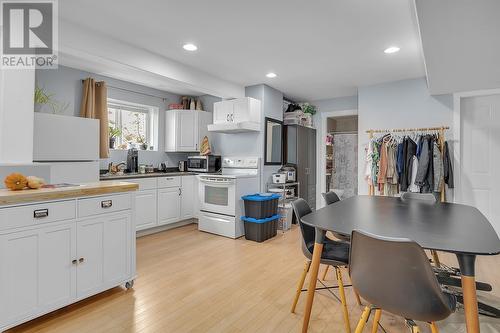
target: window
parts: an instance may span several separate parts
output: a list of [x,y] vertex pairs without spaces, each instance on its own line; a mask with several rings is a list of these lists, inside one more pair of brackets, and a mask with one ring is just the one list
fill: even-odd
[[115,100],[108,99],[108,118],[110,130],[110,138],[115,137],[109,141],[113,149],[125,149],[134,148],[146,150],[153,146],[153,150],[157,150],[157,133],[158,111],[157,107],[150,106]]

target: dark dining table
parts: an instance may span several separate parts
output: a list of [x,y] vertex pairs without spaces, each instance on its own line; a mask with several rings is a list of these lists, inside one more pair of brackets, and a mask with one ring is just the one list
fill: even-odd
[[360,230],[380,236],[411,239],[425,249],[454,253],[457,257],[461,272],[461,277],[467,333],[479,333],[479,326],[478,307],[476,295],[475,270],[475,260],[477,255],[495,255],[500,253],[500,240],[495,230],[483,214],[476,207],[452,203],[430,203],[417,200],[404,200],[394,197],[368,196],[355,196],[327,206],[304,216],[301,221],[307,225],[314,227],[316,231],[316,236],[310,272],[310,279],[303,322],[302,332],[307,332],[314,296],[321,255],[326,232],[330,231],[349,236],[353,230]]

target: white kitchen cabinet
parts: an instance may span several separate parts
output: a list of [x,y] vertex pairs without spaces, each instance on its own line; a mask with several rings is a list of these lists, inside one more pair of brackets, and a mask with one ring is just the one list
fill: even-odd
[[180,218],[181,192],[181,188],[177,187],[171,187],[173,188],[158,189],[158,225],[164,225],[177,222]]
[[130,232],[131,224],[130,215],[116,214],[103,217],[98,217],[78,222],[77,233],[77,258],[78,262],[77,271],[78,278],[77,283],[77,297],[81,297],[99,292],[106,289],[117,282],[122,281],[129,275],[130,261]]
[[166,112],[166,126],[165,149],[166,152],[195,152],[199,151],[200,143],[204,136],[208,136],[208,132],[207,125],[212,122],[212,114],[204,111],[188,110],[170,110]]
[[73,219],[54,226],[50,224],[44,227],[10,233],[0,236],[0,300],[0,327],[32,315],[36,314],[40,308],[56,308],[70,303],[76,296],[76,267],[73,263],[76,249],[76,225]]
[[157,220],[157,193],[156,189],[152,190],[138,191],[136,194],[136,230],[141,230],[150,228],[156,226]]
[[181,199],[181,208],[180,219],[182,220],[191,218],[195,217],[195,201],[197,197],[197,188],[195,188],[195,182],[196,178],[193,174],[189,176],[182,176]]
[[250,122],[260,123],[261,107],[261,103],[259,100],[249,97],[244,97],[230,100],[222,101],[214,103],[214,111],[213,122],[214,124]]
[[112,193],[104,195],[31,203],[24,203],[12,206],[0,206],[0,222],[0,237],[0,332],[100,292],[124,284],[129,288],[135,277],[135,231],[134,192],[130,193]]

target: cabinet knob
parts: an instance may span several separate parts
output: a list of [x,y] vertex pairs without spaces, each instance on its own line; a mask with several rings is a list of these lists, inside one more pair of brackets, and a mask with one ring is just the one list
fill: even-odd
[[227,114],[226,119],[229,123],[230,119],[228,118],[230,118],[230,114]]
[[79,258],[78,262],[81,263],[83,263],[85,261],[83,257],[81,258]]
[[73,261],[72,259],[72,264],[75,265],[76,265],[78,261],[75,259]]

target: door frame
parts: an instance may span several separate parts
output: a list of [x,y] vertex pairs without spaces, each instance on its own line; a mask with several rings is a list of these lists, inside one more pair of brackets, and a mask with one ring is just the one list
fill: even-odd
[[484,90],[480,90],[463,92],[453,93],[453,98],[453,157],[454,181],[453,202],[458,203],[462,203],[462,170],[461,166],[462,162],[462,144],[461,140],[462,136],[461,127],[461,102],[462,98],[474,97],[500,94],[500,89],[488,89]]
[[[319,120],[319,125],[318,123],[319,130],[317,134],[316,143],[317,160],[316,171],[317,178],[316,187],[316,208],[318,209],[325,206],[325,204],[321,194],[326,186],[326,171],[324,167],[326,163],[326,148],[324,144],[324,140],[326,136],[327,132],[327,118],[333,117],[352,116],[358,116],[358,109],[346,109],[348,110],[328,111],[319,112],[319,117],[316,119]],[[358,120],[358,142],[359,140],[359,118]]]

